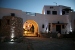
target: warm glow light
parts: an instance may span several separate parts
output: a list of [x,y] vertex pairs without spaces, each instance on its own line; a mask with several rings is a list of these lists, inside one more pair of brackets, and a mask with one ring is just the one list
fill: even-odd
[[26,33],[27,33],[27,31],[23,32]]
[[[38,32],[39,32],[38,28],[39,28],[37,23],[33,20],[27,20],[24,24],[23,26],[24,30],[24,34],[22,35],[27,36],[35,36],[37,31]],[[34,32],[31,32],[32,28],[31,30],[32,24],[34,27]],[[31,35],[31,33],[32,33],[32,34]]]

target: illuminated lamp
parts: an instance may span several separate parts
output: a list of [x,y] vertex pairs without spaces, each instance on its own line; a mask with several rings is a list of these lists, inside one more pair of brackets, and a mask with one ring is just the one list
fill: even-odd
[[11,39],[11,41],[14,41],[14,39]]
[[11,34],[10,38],[11,36],[11,41],[14,41],[14,28],[16,27],[12,26],[11,29]]

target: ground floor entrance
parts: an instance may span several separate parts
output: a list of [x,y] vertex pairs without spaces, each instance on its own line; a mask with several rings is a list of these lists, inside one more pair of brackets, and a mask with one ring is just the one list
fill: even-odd
[[23,36],[38,36],[38,24],[33,20],[28,20],[24,23],[23,28],[23,32],[24,30]]
[[56,31],[59,33],[61,33],[61,25],[56,25]]

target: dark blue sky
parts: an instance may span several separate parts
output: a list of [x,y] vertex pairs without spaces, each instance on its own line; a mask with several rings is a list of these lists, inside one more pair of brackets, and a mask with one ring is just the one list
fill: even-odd
[[43,6],[46,5],[57,5],[53,2],[56,2],[58,6],[59,5],[63,5],[68,6],[75,10],[75,0],[0,0],[0,7],[10,8],[15,9],[19,9],[24,11],[31,12],[41,13],[42,11]]

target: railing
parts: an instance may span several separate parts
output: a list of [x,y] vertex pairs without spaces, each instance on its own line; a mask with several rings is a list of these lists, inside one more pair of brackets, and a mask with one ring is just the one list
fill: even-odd
[[26,12],[26,14],[32,16],[36,16],[36,13]]

